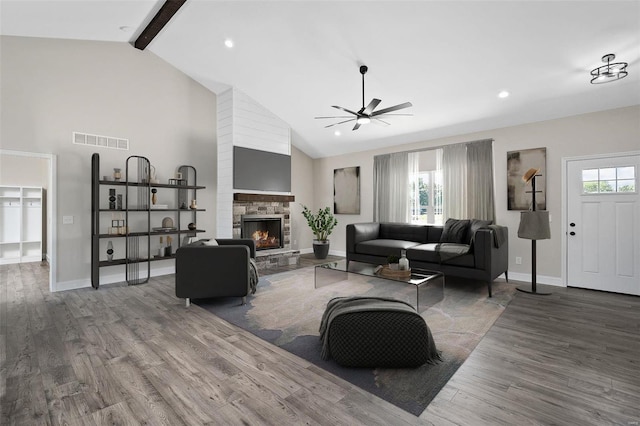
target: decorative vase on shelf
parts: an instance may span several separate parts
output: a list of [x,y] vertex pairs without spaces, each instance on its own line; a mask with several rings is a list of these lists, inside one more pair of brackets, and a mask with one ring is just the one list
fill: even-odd
[[111,241],[109,241],[107,245],[107,252],[106,250],[107,256],[107,260],[112,262],[113,258],[114,249],[113,251],[113,245]]
[[159,183],[159,179],[157,177],[156,170],[154,166],[152,165],[150,165],[150,183],[153,184],[157,184]]
[[193,199],[192,201],[191,199],[190,209],[194,209],[193,210],[197,209],[197,203],[195,199]]
[[172,254],[172,240],[173,240],[171,236],[168,236],[167,239],[167,246],[165,247],[165,251],[164,255],[167,257],[171,256]]
[[165,250],[164,243],[164,239],[161,235],[159,238],[158,253],[158,257],[163,257],[164,255]]
[[121,169],[119,168],[114,168],[114,171],[113,176],[115,181],[120,181],[121,177]]
[[196,230],[196,228],[197,228],[195,223],[189,223],[188,225],[188,229],[191,230]]

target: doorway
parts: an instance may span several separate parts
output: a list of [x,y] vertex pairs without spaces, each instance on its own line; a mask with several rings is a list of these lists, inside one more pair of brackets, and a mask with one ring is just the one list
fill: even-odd
[[588,157],[564,159],[563,166],[565,173],[565,221],[563,228],[565,239],[565,284],[570,287],[577,287],[636,295],[640,295],[640,189],[638,185],[640,169],[640,152],[634,152]]
[[51,292],[56,291],[56,243],[57,239],[56,216],[57,205],[56,200],[56,155],[43,153],[38,153],[8,150],[0,149],[0,158],[7,158],[14,157],[38,159],[44,160],[46,165],[44,173],[47,186],[45,201],[46,205],[46,218],[43,227],[46,228],[46,249],[44,246],[42,251],[46,250],[46,258],[49,264],[49,289]]

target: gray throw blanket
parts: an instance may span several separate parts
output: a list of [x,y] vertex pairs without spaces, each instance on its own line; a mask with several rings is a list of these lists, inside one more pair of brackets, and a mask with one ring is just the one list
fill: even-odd
[[254,259],[250,258],[249,282],[251,291],[251,294],[255,294],[259,278],[257,266]]
[[[355,312],[387,311],[402,312],[406,312],[418,315],[412,305],[406,302],[391,298],[375,297],[337,297],[330,300],[324,313],[321,322],[319,330],[322,343],[322,350],[321,355],[323,360],[327,360],[330,354],[329,341],[329,331],[332,320],[338,316],[343,314]],[[432,363],[443,360],[437,350],[430,331],[427,325],[429,345],[428,352],[428,362]]]
[[445,262],[452,259],[463,255],[468,253],[470,249],[470,246],[465,244],[449,243],[440,243],[436,245],[436,251],[438,254],[441,262]]
[[499,225],[490,225],[487,227],[493,231],[494,239],[494,245],[496,248],[500,248],[503,243],[507,240],[507,228],[504,227]]

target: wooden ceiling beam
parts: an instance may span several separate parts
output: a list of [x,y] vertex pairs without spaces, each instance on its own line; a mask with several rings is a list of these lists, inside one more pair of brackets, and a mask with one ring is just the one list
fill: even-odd
[[149,24],[148,24],[134,43],[134,47],[143,51],[148,45],[158,34],[187,0],[167,0],[153,18]]

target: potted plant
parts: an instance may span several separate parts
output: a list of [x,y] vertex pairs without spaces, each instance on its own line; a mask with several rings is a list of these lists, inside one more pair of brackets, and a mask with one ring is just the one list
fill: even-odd
[[399,257],[394,255],[390,255],[387,258],[389,270],[399,270]]
[[333,216],[329,207],[318,210],[317,214],[313,214],[306,206],[302,205],[303,209],[302,213],[315,236],[313,243],[314,256],[319,259],[324,259],[327,257],[329,250],[329,242],[328,237],[337,224],[337,220]]

